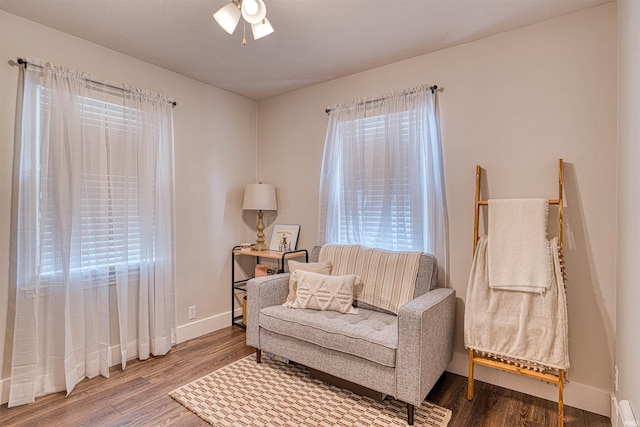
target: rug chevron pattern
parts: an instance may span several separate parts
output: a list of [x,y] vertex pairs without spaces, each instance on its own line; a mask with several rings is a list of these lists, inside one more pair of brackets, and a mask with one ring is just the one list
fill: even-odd
[[[257,364],[254,356],[249,356],[168,393],[172,398],[212,425],[217,426],[349,426],[370,426],[375,427],[406,426],[406,404],[389,398],[381,403],[309,377],[307,368],[297,364],[285,364],[263,357],[263,363]],[[415,426],[446,427],[451,417],[451,411],[425,401],[415,412]]]

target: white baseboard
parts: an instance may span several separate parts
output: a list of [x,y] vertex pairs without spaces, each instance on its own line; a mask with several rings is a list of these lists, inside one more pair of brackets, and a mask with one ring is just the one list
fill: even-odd
[[4,404],[8,402],[9,396],[9,392],[10,378],[0,380],[0,389],[1,393],[0,398],[0,404]]
[[[178,326],[177,331],[177,344],[218,330],[222,329],[231,325],[231,312],[227,312],[221,314],[198,320],[195,320],[183,325]],[[242,307],[235,310],[235,316],[239,316],[242,315]]]
[[[545,382],[506,372],[481,366],[474,365],[474,379],[555,402],[558,402],[558,391],[556,386]],[[565,384],[564,391],[564,404],[573,407],[602,415],[607,417],[611,417],[611,392],[580,383],[570,381]],[[453,359],[447,368],[449,372],[468,377],[468,354],[454,352]]]
[[[231,312],[228,312],[202,319],[196,320],[177,327],[176,336],[177,343],[179,343],[222,329],[231,325]],[[119,344],[109,347],[109,367],[121,364],[122,357]],[[0,404],[8,403],[9,393],[10,378],[0,380]],[[127,354],[133,356],[137,355],[137,349],[134,343],[130,343]],[[242,307],[236,311],[236,316],[242,315]]]

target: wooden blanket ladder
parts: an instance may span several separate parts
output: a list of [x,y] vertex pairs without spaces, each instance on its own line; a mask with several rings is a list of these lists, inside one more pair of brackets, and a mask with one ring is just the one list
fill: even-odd
[[[479,365],[521,375],[554,384],[558,386],[558,426],[563,427],[564,423],[563,396],[566,370],[552,369],[541,371],[508,363],[486,355],[482,355],[472,349],[469,349],[469,368],[467,396],[468,400],[472,400],[474,392],[474,365]],[[558,205],[558,243],[563,279],[566,279],[563,250],[563,160],[559,158],[558,167],[558,199],[549,199],[549,205]],[[473,253],[475,253],[479,237],[479,225],[480,209],[484,206],[488,206],[488,200],[481,200],[481,188],[482,168],[477,164],[476,174]]]

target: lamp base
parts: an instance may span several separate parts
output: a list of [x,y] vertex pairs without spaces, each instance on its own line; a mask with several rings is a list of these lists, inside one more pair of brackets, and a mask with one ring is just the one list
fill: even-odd
[[268,250],[268,246],[265,243],[264,236],[263,232],[265,228],[263,221],[263,211],[259,209],[258,214],[258,220],[256,228],[257,230],[257,237],[256,244],[252,248],[252,250],[259,251],[264,251]]
[[260,245],[257,241],[256,244],[252,246],[252,250],[255,251],[266,251],[269,249],[267,245],[263,242],[260,243]]

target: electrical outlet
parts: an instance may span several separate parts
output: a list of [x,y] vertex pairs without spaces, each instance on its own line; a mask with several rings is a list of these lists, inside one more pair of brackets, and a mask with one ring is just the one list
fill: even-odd
[[619,373],[617,365],[615,365],[614,368],[614,391],[617,392],[619,387]]
[[196,305],[191,305],[193,306],[189,306],[188,311],[188,319],[191,320],[192,320],[196,318]]

